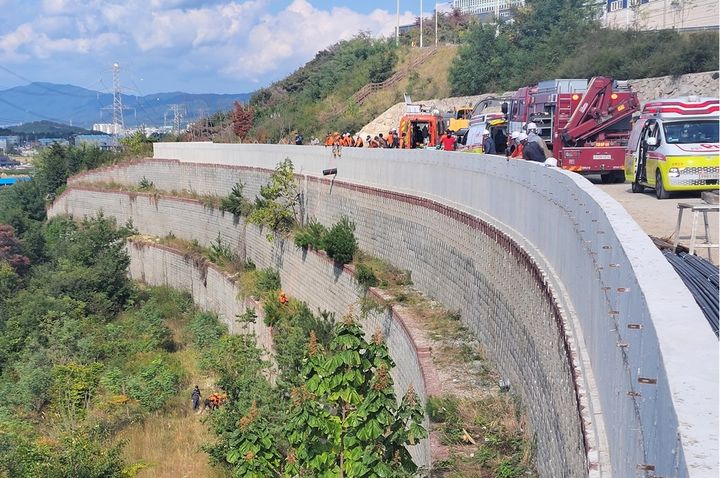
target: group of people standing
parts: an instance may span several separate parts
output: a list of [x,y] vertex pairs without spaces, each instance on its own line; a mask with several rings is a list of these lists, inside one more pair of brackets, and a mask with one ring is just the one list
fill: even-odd
[[515,131],[511,133],[510,142],[506,151],[506,156],[509,158],[523,159],[531,161],[544,163],[552,154],[544,140],[538,135],[538,128],[535,123],[531,122],[526,125],[525,131]]
[[339,157],[343,147],[370,148],[400,148],[400,139],[396,129],[392,129],[386,136],[381,133],[374,137],[367,135],[364,141],[360,134],[354,135],[346,132],[341,134],[340,132],[328,133],[325,139],[324,147],[332,147],[334,157]]

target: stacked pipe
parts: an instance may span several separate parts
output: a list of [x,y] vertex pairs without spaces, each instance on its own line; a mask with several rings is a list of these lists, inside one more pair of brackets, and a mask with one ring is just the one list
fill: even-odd
[[669,248],[662,252],[691,292],[705,315],[715,334],[719,335],[719,295],[720,273],[719,268],[706,260],[694,255],[682,252],[675,254]]

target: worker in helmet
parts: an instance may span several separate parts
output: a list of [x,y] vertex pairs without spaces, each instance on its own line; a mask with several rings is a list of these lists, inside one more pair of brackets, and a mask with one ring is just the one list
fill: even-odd
[[482,133],[482,138],[483,152],[486,154],[496,154],[495,143],[491,136],[490,132],[485,128]]
[[522,152],[516,153],[517,149],[521,147],[518,138],[521,132],[517,131],[513,131],[508,141],[508,146],[506,150],[506,155],[509,159],[511,157],[513,158],[522,157]]
[[527,136],[528,134],[528,141],[532,142],[536,142],[543,150],[545,157],[550,157],[551,153],[545,141],[539,136],[539,132],[538,127],[535,122],[529,122],[526,126]]
[[537,162],[544,163],[546,158],[545,154],[541,146],[535,141],[530,141],[529,136],[525,133],[521,133],[518,138],[522,146],[522,153],[525,160]]

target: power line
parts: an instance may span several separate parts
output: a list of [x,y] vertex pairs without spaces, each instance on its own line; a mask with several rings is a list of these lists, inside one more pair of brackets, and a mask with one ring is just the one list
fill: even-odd
[[[0,65],[0,69],[16,77],[47,91],[53,92],[59,94],[66,96],[77,97],[85,97],[86,95],[73,94],[69,92],[56,89],[52,87],[46,85],[42,83],[33,81],[11,70],[4,66]],[[26,93],[32,95],[32,93]]]

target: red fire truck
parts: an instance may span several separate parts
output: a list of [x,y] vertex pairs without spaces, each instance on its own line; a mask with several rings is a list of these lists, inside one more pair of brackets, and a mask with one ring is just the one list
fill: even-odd
[[630,132],[632,115],[640,106],[638,98],[625,82],[618,82],[606,77],[594,77],[590,81],[579,79],[560,79],[541,82],[537,85],[520,88],[514,95],[509,104],[503,108],[508,115],[510,131],[521,131],[530,121],[538,125],[538,133],[546,142],[562,168],[585,174],[600,174],[603,182],[624,182],[624,152]]

